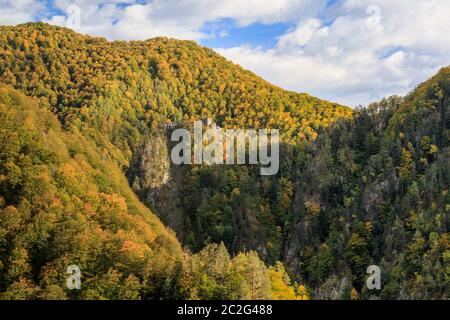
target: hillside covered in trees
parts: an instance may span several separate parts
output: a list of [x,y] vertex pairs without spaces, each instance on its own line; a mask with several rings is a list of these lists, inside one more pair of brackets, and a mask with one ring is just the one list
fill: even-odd
[[[244,252],[232,258],[223,244],[208,246],[196,254],[183,251],[174,234],[162,225],[158,218],[140,202],[130,188],[124,174],[114,161],[104,157],[100,149],[80,133],[63,130],[56,116],[36,101],[4,85],[0,86],[0,299],[63,299],[70,298],[95,299],[308,299],[305,287],[292,284],[281,263],[267,268],[255,252]],[[68,275],[65,270],[75,263],[82,271],[82,290],[68,290],[65,286]]]
[[[145,201],[155,206],[165,222],[175,230],[184,244],[195,251],[210,243],[224,242],[232,254],[248,249],[256,250],[264,261],[270,264],[280,260],[286,264],[291,275],[295,280],[309,285],[316,298],[325,299],[352,298],[415,299],[447,299],[450,291],[449,265],[450,261],[449,224],[450,199],[447,193],[450,185],[449,149],[450,109],[449,105],[450,69],[445,67],[434,77],[421,85],[405,98],[391,97],[365,108],[356,109],[351,119],[341,119],[320,133],[316,140],[282,144],[280,170],[278,175],[271,177],[261,177],[256,166],[196,166],[183,171],[173,171],[174,181],[161,191],[153,183],[159,179],[145,173],[165,170],[153,170],[147,163],[165,163],[168,157],[161,152],[156,158],[143,151],[153,148],[151,139],[136,154],[133,190]],[[382,271],[383,286],[380,291],[369,291],[365,285],[369,265],[379,265]],[[178,201],[179,207],[159,205],[166,200],[171,203]]]
[[[391,97],[356,111],[353,120],[339,122],[304,149],[305,155],[297,165],[301,167],[293,205],[284,260],[310,285],[316,288],[319,298],[329,298],[329,287],[341,288],[340,294],[350,296],[350,286],[364,299],[374,295],[383,299],[448,299],[450,295],[450,143],[450,67],[445,67],[435,76],[419,86],[405,98]],[[366,267],[372,264],[381,266],[383,286],[379,292],[370,292],[365,285]],[[347,293],[342,283],[343,279],[347,284]]]
[[[291,282],[281,263],[267,267],[252,250],[230,256],[224,246],[212,244],[192,254],[182,249],[173,233],[167,230],[153,213],[139,201],[129,186],[125,175],[133,155],[151,130],[170,122],[195,120],[209,116],[222,125],[230,127],[259,127],[271,125],[284,130],[285,136],[292,140],[316,137],[317,132],[341,116],[350,117],[349,109],[302,94],[287,92],[270,84],[224,59],[210,50],[189,42],[161,38],[140,42],[108,42],[102,39],[79,35],[69,30],[39,23],[0,28],[0,81],[4,84],[1,88],[1,210],[0,288],[2,298],[201,298],[250,298],[307,298],[306,289]],[[76,263],[83,272],[83,290],[71,292],[65,288],[66,267]]]
[[[352,119],[341,119],[319,134],[314,141],[283,144],[280,153],[281,159],[279,175],[269,177],[261,177],[256,167],[247,166],[197,166],[184,172],[180,200],[184,219],[183,242],[195,251],[207,244],[223,241],[232,254],[252,248],[270,265],[279,259],[284,262],[293,279],[309,286],[315,298],[324,299],[376,298],[389,299],[447,299],[450,295],[450,220],[450,161],[450,70],[448,66],[405,98],[390,97],[368,107],[355,110]],[[367,268],[370,264],[380,266],[382,273],[382,289],[371,291],[366,288]],[[137,195],[148,194],[148,189],[135,188]],[[145,176],[141,174],[141,183],[146,181]]]
[[[405,98],[392,97],[357,111],[307,95],[284,91],[194,42],[163,38],[126,42],[83,36],[67,29],[39,23],[0,28],[0,217],[0,297],[6,299],[28,298],[155,299],[349,299],[448,298],[450,294],[449,192],[450,68],[444,69]],[[257,165],[172,166],[168,157],[170,124],[185,125],[208,117],[224,128],[275,128],[280,130],[280,169],[278,175],[261,177]],[[77,263],[83,272],[83,290],[66,290],[66,267]],[[365,286],[366,268],[373,263],[382,268],[382,290],[369,291]]]

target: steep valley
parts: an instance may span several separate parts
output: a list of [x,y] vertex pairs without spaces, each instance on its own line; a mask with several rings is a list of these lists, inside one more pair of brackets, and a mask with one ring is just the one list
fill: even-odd
[[[109,41],[41,23],[0,28],[0,279],[1,298],[178,299],[447,299],[450,295],[450,105],[450,67],[445,68],[405,97],[389,97],[366,108],[352,109],[305,94],[284,91],[195,42],[161,38],[144,41]],[[275,176],[261,176],[257,165],[173,165],[170,158],[172,124],[188,128],[194,120],[211,118],[222,128],[274,128],[280,131],[280,170]],[[77,293],[64,288],[65,268],[71,264],[79,264],[84,273],[84,289]],[[368,265],[381,266],[383,289],[372,291],[365,286]]]

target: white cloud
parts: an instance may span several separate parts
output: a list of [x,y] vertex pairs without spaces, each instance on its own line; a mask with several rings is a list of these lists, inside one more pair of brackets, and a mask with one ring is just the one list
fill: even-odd
[[[271,23],[291,21],[317,14],[323,8],[324,4],[315,0],[180,0],[154,0],[144,4],[130,0],[126,1],[86,0],[55,0],[54,5],[64,13],[70,5],[77,5],[81,11],[81,19],[80,32],[104,36],[110,39],[123,39],[132,40],[145,39],[157,36],[167,36],[176,38],[198,40],[208,37],[209,35],[200,31],[203,25],[208,22],[213,22],[219,19],[232,19],[239,26],[245,26],[256,22]],[[67,14],[63,16],[53,16],[45,21],[64,26],[67,21]],[[122,5],[128,3],[127,7]]]
[[310,19],[305,22],[301,24],[299,24],[295,30],[280,37],[278,45],[280,49],[288,49],[292,47],[303,46],[307,44],[318,31],[322,31],[322,34],[326,34],[327,29],[325,28],[320,29],[321,24],[318,19]]
[[421,81],[425,80],[443,66],[450,64],[450,43],[447,38],[450,33],[450,1],[414,1],[402,0],[393,2],[385,0],[377,1],[347,0],[339,3],[325,12],[325,17],[333,22],[326,24],[316,19],[300,21],[295,29],[279,38],[278,44],[275,49],[264,51],[259,48],[245,48],[217,49],[223,55],[279,85],[292,90],[308,92],[314,95],[350,105],[367,104],[390,94],[405,94]]
[[40,11],[45,9],[41,4],[36,1],[32,0],[0,0],[0,24],[5,25],[13,25],[33,21],[35,15]]

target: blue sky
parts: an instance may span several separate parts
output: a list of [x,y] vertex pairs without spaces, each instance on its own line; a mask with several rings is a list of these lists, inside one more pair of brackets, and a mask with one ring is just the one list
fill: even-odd
[[278,86],[298,92],[307,92],[316,96],[351,106],[365,105],[392,94],[404,95],[443,67],[450,64],[450,43],[447,38],[450,33],[450,1],[432,0],[254,0],[95,0],[0,0],[0,24],[9,25],[32,21],[42,21],[71,28],[81,33],[105,37],[111,40],[120,39],[128,40],[145,39],[157,36],[167,36],[180,39],[189,39],[212,48],[232,61],[252,71]]
[[206,23],[200,30],[206,34],[211,35],[198,41],[203,45],[213,48],[229,48],[247,45],[255,47],[260,47],[265,49],[269,49],[275,47],[280,36],[286,33],[296,25],[292,23],[281,23],[265,24],[258,22],[245,26],[238,26],[233,19],[228,18]]

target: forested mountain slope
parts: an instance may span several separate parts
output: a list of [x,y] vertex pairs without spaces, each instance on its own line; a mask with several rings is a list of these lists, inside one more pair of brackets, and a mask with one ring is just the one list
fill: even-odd
[[70,30],[39,23],[0,28],[0,81],[21,90],[30,95],[38,98],[63,121],[65,128],[75,128],[84,132],[96,130],[103,136],[94,138],[105,144],[111,141],[128,158],[142,132],[148,127],[156,127],[166,122],[196,120],[202,117],[210,117],[223,127],[279,128],[285,137],[297,141],[316,136],[317,130],[330,124],[337,118],[351,116],[351,109],[303,94],[288,92],[270,84],[253,74],[228,61],[210,49],[198,46],[195,42],[158,38],[142,41],[121,41],[109,42],[104,39],[80,35]]
[[[289,142],[282,144],[280,172],[274,177],[261,177],[257,168],[250,166],[195,166],[175,175],[176,180],[183,179],[178,195],[185,228],[183,242],[194,250],[200,250],[205,244],[223,241],[233,254],[246,249],[255,249],[268,264],[281,259],[287,266],[293,278],[309,285],[314,297],[323,299],[354,298],[413,299],[447,299],[450,288],[449,198],[450,174],[449,149],[450,109],[449,104],[450,74],[448,66],[404,98],[392,97],[355,111],[352,119],[341,119],[323,132],[313,141],[301,143]],[[366,288],[367,268],[371,265],[378,265],[382,271],[382,289],[371,291]],[[133,188],[144,200],[153,190],[138,187],[147,183],[143,168],[138,185]],[[141,163],[153,162],[148,158],[141,156]],[[164,157],[159,157],[155,163],[164,163]]]
[[[78,34],[67,29],[37,23],[0,28],[0,83],[1,128],[0,207],[0,290],[3,298],[231,298],[306,298],[305,284],[313,298],[449,298],[450,276],[449,219],[450,151],[449,68],[445,68],[405,98],[393,97],[356,111],[303,94],[284,91],[193,42],[159,38],[145,41],[113,42]],[[202,165],[174,167],[168,159],[170,123],[186,125],[209,116],[224,128],[279,128],[281,137],[279,174],[261,177],[257,165]],[[78,263],[84,272],[83,291],[69,291],[64,286],[66,265]],[[365,285],[366,267],[372,264],[380,265],[382,272],[382,291],[368,291]],[[177,237],[163,226],[153,213],[176,231]],[[279,260],[287,266],[291,281]]]
[[[211,245],[194,255],[182,250],[174,234],[165,228],[156,216],[137,199],[120,168],[112,161],[104,157],[98,147],[81,134],[63,130],[56,116],[37,102],[6,86],[0,85],[0,299],[204,299],[308,299],[305,287],[292,284],[281,263],[267,268],[255,252],[244,252],[231,259],[224,245]],[[66,287],[67,267],[77,265],[81,272],[81,290],[70,290]]]
[[[182,250],[177,240],[136,197],[128,185],[125,174],[133,157],[152,130],[172,121],[187,122],[209,116],[224,127],[270,127],[283,129],[285,140],[296,141],[315,138],[318,132],[338,118],[351,116],[350,109],[302,94],[287,92],[270,84],[219,56],[209,49],[200,47],[193,42],[179,41],[162,38],[136,42],[113,42],[77,34],[67,29],[37,23],[10,27],[0,27],[0,81],[6,85],[1,85],[1,132],[2,136],[1,189],[1,209],[0,290],[4,298],[304,298],[306,293],[303,287],[292,286],[281,264],[267,268],[254,252],[240,253],[234,250],[232,259],[224,246],[211,245],[203,249],[205,242],[195,250],[198,254],[193,255]],[[78,264],[83,273],[83,291],[72,291],[65,289],[66,269],[69,264]],[[8,85],[23,92],[13,91]]]
[[[323,298],[343,296],[350,297],[352,287],[354,295],[366,298],[374,295],[386,299],[448,299],[450,295],[450,193],[450,67],[442,69],[437,75],[422,84],[405,98],[391,97],[364,109],[357,110],[352,120],[339,122],[304,150],[306,157],[297,165],[301,167],[296,190],[291,223],[284,260],[310,285],[316,288],[317,296]],[[366,269],[371,263],[380,266],[382,271],[382,290],[370,292],[365,285]]]

